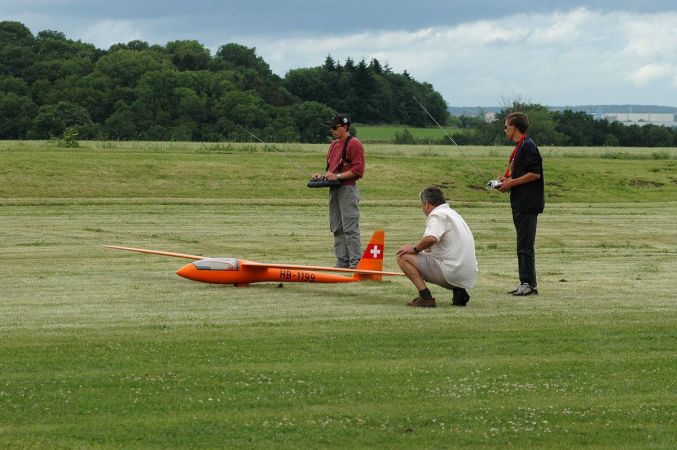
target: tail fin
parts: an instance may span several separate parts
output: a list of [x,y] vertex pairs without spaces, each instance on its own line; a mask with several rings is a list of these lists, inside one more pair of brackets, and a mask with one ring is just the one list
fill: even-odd
[[[367,246],[356,269],[383,271],[384,244],[384,230],[376,230],[373,234]],[[352,277],[358,280],[363,280],[367,279],[377,281],[381,281],[382,277],[381,275],[373,274],[356,274]]]

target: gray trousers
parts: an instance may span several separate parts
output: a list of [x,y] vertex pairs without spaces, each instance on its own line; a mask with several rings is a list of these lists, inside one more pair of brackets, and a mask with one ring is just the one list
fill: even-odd
[[336,266],[344,268],[355,268],[358,264],[362,255],[359,225],[359,191],[357,187],[353,185],[344,185],[336,187],[329,188],[329,198],[328,202],[330,229],[334,236],[334,251],[337,259]]

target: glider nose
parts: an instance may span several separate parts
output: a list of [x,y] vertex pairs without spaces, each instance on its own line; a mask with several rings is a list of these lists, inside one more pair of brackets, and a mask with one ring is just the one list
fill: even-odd
[[197,269],[193,263],[189,263],[177,270],[176,274],[184,278],[191,280],[195,280],[196,276]]

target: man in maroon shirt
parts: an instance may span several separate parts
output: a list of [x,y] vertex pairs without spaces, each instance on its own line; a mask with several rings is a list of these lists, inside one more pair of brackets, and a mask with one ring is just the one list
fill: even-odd
[[324,175],[315,175],[330,180],[340,180],[341,185],[329,188],[329,210],[330,228],[334,236],[334,249],[337,261],[335,266],[345,268],[355,268],[359,262],[362,254],[359,226],[359,191],[355,182],[363,176],[365,166],[363,145],[358,139],[350,135],[349,130],[351,122],[345,114],[336,114],[326,123],[331,127],[334,140],[330,144],[327,155],[327,167]]

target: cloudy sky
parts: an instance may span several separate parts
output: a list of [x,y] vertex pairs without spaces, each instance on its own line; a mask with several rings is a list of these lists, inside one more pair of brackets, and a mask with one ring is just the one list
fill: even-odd
[[408,71],[416,80],[431,82],[451,106],[496,106],[515,98],[550,105],[613,104],[651,104],[677,106],[677,0],[591,0],[585,1],[511,0],[490,1],[472,0],[373,0],[324,2],[305,0],[195,0],[189,1],[167,0],[0,0],[0,20],[17,20],[28,26],[34,34],[47,29],[64,32],[68,38],[91,43],[104,50],[115,43],[138,39],[163,45],[172,40],[196,39],[214,52],[223,44],[234,42],[255,48],[276,74],[283,76],[290,68],[320,66],[328,54],[341,61],[351,56],[354,60],[377,58],[382,64],[388,63],[396,72]]

